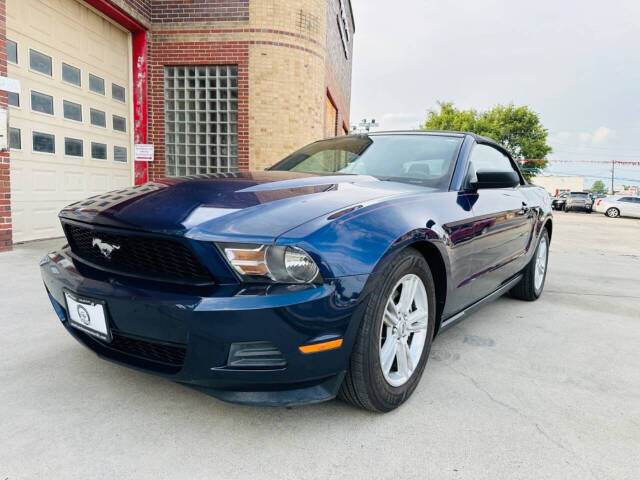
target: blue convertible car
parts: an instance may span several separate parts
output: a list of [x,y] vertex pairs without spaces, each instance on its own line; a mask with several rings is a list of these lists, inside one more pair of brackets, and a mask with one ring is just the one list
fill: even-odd
[[543,291],[552,226],[550,197],[543,189],[527,183],[506,150],[491,140],[473,134],[453,132],[392,132],[349,136],[315,142],[297,151],[266,171],[203,175],[158,181],[93,197],[66,207],[59,215],[69,244],[41,260],[41,270],[48,295],[64,327],[76,339],[105,359],[174,380],[229,402],[265,405],[291,405],[324,401],[337,396],[360,407],[383,412],[397,407],[411,395],[424,371],[433,337],[483,304],[507,292],[519,299],[536,300]]

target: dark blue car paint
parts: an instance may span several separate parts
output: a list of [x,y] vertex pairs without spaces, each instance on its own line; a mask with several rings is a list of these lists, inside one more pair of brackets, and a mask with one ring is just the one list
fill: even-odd
[[[224,399],[241,402],[284,405],[322,401],[335,396],[347,364],[370,289],[379,266],[408,246],[427,245],[432,259],[437,255],[445,270],[443,296],[439,321],[445,321],[491,293],[522,270],[531,258],[544,224],[550,221],[550,200],[539,188],[524,184],[512,189],[463,191],[469,153],[480,139],[468,134],[461,147],[449,190],[444,192],[408,184],[382,181],[366,176],[344,175],[322,176],[280,171],[252,172],[196,178],[171,179],[106,194],[69,206],[60,213],[62,220],[151,235],[170,235],[189,245],[214,275],[216,285],[187,286],[163,283],[109,273],[74,259],[68,247],[49,255],[41,266],[44,281],[58,315],[65,317],[64,289],[106,301],[110,325],[117,333],[187,347],[184,366],[177,372],[160,371],[146,360],[115,352],[69,326],[65,318],[60,319],[72,335],[104,358],[185,383]],[[319,265],[324,284],[297,286],[242,284],[213,245],[214,241],[296,245],[308,251]],[[287,368],[272,370],[234,370],[225,367],[231,342],[270,340],[286,356]],[[345,339],[342,348],[304,356],[297,346],[341,337]]]

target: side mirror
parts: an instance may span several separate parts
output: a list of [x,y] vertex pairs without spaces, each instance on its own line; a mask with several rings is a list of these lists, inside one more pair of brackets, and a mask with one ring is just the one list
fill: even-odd
[[514,187],[520,184],[520,179],[518,175],[515,171],[480,170],[475,172],[475,179],[470,180],[470,186],[474,189],[501,188],[509,188]]

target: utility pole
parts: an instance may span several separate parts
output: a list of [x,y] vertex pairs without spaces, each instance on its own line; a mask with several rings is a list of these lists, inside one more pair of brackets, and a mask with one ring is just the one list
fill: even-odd
[[611,195],[613,195],[615,194],[614,189],[614,184],[615,166],[615,160],[612,160],[611,175]]

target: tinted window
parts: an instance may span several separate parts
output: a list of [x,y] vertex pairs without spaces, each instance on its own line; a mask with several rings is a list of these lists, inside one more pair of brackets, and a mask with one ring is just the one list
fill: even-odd
[[473,165],[476,171],[481,170],[494,170],[503,171],[514,170],[514,169],[508,157],[496,149],[490,146],[481,144],[476,144],[473,149],[470,157],[470,161]]
[[107,145],[102,143],[92,142],[91,143],[91,157],[95,159],[106,159],[107,157]]
[[580,198],[585,198],[589,196],[587,193],[579,192],[575,192],[577,193],[571,193],[572,198],[573,197]]
[[125,88],[115,84],[112,84],[112,98],[119,101],[124,102],[125,102]]
[[65,138],[65,155],[81,157],[83,156],[83,141],[80,139],[69,138]]
[[36,51],[30,48],[30,68],[35,71],[51,76],[52,74],[52,59],[51,57]]
[[51,153],[55,153],[55,137],[54,135],[38,132],[33,132],[33,151],[38,152]]
[[89,74],[89,89],[93,92],[98,93],[104,95],[105,93],[105,86],[104,79],[94,75]]
[[66,82],[77,86],[81,86],[81,69],[77,68],[62,62],[62,80]]
[[113,115],[113,129],[118,131],[125,132],[126,132],[126,119],[123,117],[115,115]]
[[90,111],[90,120],[92,125],[94,125],[102,127],[106,127],[106,115],[104,111],[99,110],[91,108]]
[[31,93],[31,109],[34,111],[48,114],[53,115],[54,111],[53,102],[53,98],[52,96],[33,91]]
[[12,63],[17,64],[18,60],[17,43],[7,39],[6,41],[7,47],[7,60]]
[[7,92],[8,101],[8,105],[18,107],[20,106],[20,101],[19,94],[12,92]]
[[82,121],[82,109],[81,105],[70,101],[64,100],[63,103],[64,118],[73,120],[78,121]]
[[370,175],[381,179],[412,183],[447,190],[462,137],[442,135],[372,135],[368,136],[346,137],[333,139],[313,143],[295,152],[271,168],[273,170],[284,170],[314,173],[361,174]]
[[10,128],[9,131],[9,147],[15,149],[21,149],[21,133],[20,129],[16,128]]
[[633,200],[632,197],[623,197],[618,200],[622,202],[626,202],[630,203],[634,201]]
[[126,162],[128,161],[127,154],[127,149],[126,147],[114,146],[114,161],[121,162]]

